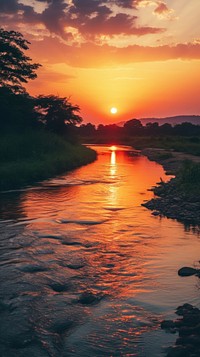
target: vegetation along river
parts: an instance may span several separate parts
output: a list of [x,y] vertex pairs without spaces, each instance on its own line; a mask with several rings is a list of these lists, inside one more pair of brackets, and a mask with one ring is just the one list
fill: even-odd
[[149,189],[161,179],[168,180],[161,166],[143,156],[135,156],[130,147],[119,147],[115,150],[104,146],[93,146],[98,152],[98,161],[32,187],[17,191],[1,192],[0,197],[0,247],[1,251],[0,288],[0,315],[1,319],[0,336],[0,350],[3,357],[36,357],[57,356],[68,357],[125,356],[154,357],[164,355],[165,348],[175,341],[176,335],[168,334],[160,328],[160,320],[174,318],[174,311],[178,305],[188,302],[199,307],[199,283],[196,277],[182,278],[176,273],[181,266],[190,266],[199,259],[200,239],[195,231],[185,229],[183,225],[177,221],[153,216],[141,203],[152,198],[153,194]]

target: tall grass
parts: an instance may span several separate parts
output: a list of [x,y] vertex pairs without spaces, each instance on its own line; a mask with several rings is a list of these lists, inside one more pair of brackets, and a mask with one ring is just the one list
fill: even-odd
[[140,136],[137,137],[127,138],[127,142],[134,147],[140,149],[148,147],[156,148],[171,149],[177,151],[195,155],[200,156],[200,141],[198,137],[189,137],[167,136],[161,136],[163,137],[155,136],[138,137]]
[[34,183],[34,182],[51,177],[58,174],[93,161],[96,157],[96,153],[92,150],[80,145],[75,145],[71,144],[54,134],[43,132],[33,131],[20,134],[7,134],[3,137],[0,137],[0,190],[11,189]]
[[185,191],[188,192],[194,192],[199,195],[200,193],[200,164],[191,162],[192,161],[185,161],[182,168],[179,172],[177,176],[177,178],[179,185],[180,189]]

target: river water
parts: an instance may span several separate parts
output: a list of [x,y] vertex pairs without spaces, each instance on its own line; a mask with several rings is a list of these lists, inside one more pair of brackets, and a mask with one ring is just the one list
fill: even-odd
[[170,179],[165,174],[162,167],[142,156],[136,156],[130,147],[119,146],[117,149],[103,146],[93,146],[98,153],[98,159],[93,163],[53,179],[23,190],[1,193],[0,211],[1,215],[0,230],[1,267],[0,272],[0,315],[1,319],[0,336],[0,349],[2,357],[32,357],[59,356],[68,357],[124,356],[155,357],[164,355],[165,348],[175,341],[176,335],[168,334],[160,329],[160,321],[175,317],[174,311],[178,305],[188,302],[199,307],[199,283],[196,277],[182,278],[177,275],[177,270],[183,266],[190,265],[199,260],[200,239],[195,231],[189,230],[176,221],[152,215],[141,203],[152,198],[153,194],[149,189],[159,181]]

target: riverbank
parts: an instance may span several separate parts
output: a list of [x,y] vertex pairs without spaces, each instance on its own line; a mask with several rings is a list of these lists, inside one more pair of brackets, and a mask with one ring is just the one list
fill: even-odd
[[[142,205],[154,211],[151,214],[156,215],[165,216],[180,221],[186,225],[200,228],[200,157],[184,153],[161,149],[149,148],[141,152],[150,159],[157,162],[162,165],[167,173],[176,176],[166,183],[161,181],[158,186],[154,187],[153,191],[157,197]],[[182,306],[179,306],[176,310],[176,314],[183,317],[176,320],[163,320],[160,327],[168,332],[179,334],[174,345],[168,348],[166,352],[166,357],[172,357],[191,356],[196,357],[200,355],[200,310],[196,307],[186,303]],[[195,271],[194,267],[188,269]],[[180,274],[178,275],[185,276]]]
[[157,197],[147,202],[143,203],[145,207],[152,210],[152,214],[155,215],[165,216],[182,222],[187,225],[192,225],[199,226],[200,224],[200,157],[189,154],[162,149],[154,148],[149,148],[142,150],[142,153],[150,159],[159,163],[163,166],[167,174],[176,176],[166,183],[161,181],[158,186],[154,187],[153,191]]
[[30,131],[22,134],[16,133],[6,134],[0,138],[0,191],[19,188],[24,186],[33,184],[39,181],[46,179],[89,163],[96,159],[96,152],[82,145],[69,143],[60,137],[52,133],[48,133],[43,131]]
[[176,314],[182,318],[174,320],[166,320],[162,321],[161,326],[162,329],[166,330],[166,332],[176,333],[177,332],[179,336],[176,340],[175,346],[168,348],[167,357],[199,357],[200,355],[200,310],[196,307],[189,304],[185,304],[180,306],[176,309]]

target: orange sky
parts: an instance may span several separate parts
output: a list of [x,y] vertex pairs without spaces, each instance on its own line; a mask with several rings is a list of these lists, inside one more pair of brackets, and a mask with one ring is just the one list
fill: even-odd
[[[9,30],[13,29],[21,32],[31,43],[28,54],[35,61],[43,65],[38,71],[38,78],[28,84],[27,88],[31,95],[44,94],[53,94],[70,97],[71,103],[81,106],[81,114],[85,122],[102,123],[106,124],[134,118],[151,117],[161,117],[182,114],[200,114],[200,24],[199,20],[200,6],[200,0],[170,0],[166,1],[156,0],[8,0],[1,0],[0,5],[1,26]],[[118,107],[118,113],[113,115],[109,112],[111,107]]]

